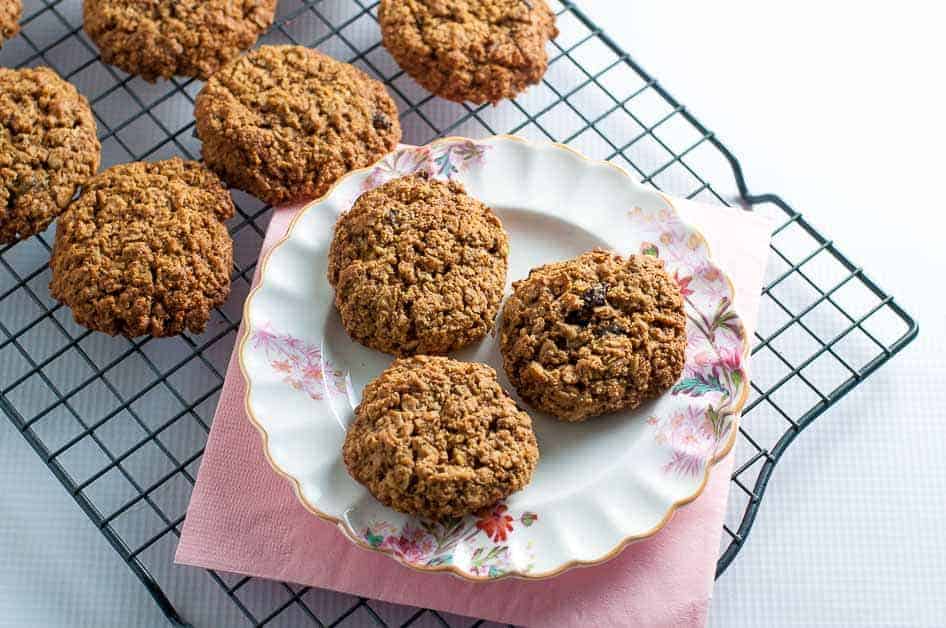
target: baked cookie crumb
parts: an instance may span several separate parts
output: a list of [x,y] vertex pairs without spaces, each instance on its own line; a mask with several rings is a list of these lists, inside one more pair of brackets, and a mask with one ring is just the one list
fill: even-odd
[[352,477],[365,486],[382,503],[401,512],[437,520],[461,517],[491,505],[528,484],[539,459],[539,451],[530,419],[501,388],[494,370],[485,364],[460,362],[444,357],[416,356],[397,360],[376,379],[366,386],[343,445],[343,459]]
[[663,262],[651,256],[633,255],[627,258],[597,249],[573,259],[532,269],[526,279],[514,283],[514,291],[503,309],[500,341],[506,374],[522,398],[537,409],[572,422],[623,409],[632,409],[670,389],[682,373],[686,346],[686,318],[679,288],[663,268]]
[[70,307],[77,323],[94,330],[131,337],[147,334],[166,337],[187,331],[202,333],[213,308],[223,302],[229,294],[232,263],[232,241],[223,222],[232,217],[236,208],[221,181],[201,164],[176,158],[164,161],[127,163],[113,166],[92,179],[77,200],[73,202],[59,220],[50,264],[52,272],[50,287],[53,296]]
[[484,337],[492,328],[502,297],[507,269],[508,239],[501,223],[490,208],[467,194],[460,183],[439,181],[423,175],[414,175],[390,181],[359,196],[352,209],[338,219],[329,253],[328,280],[335,289],[335,301],[344,326],[352,338],[369,347],[394,355],[439,354],[459,349]]

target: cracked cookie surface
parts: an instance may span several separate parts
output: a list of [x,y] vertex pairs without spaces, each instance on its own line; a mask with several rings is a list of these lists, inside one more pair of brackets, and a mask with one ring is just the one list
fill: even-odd
[[367,346],[394,355],[438,354],[456,350],[485,336],[493,326],[504,289],[508,260],[508,239],[500,221],[488,206],[466,194],[460,183],[436,181],[420,174],[390,181],[359,196],[352,209],[338,219],[329,253],[328,280],[335,289],[335,303],[349,336]]
[[438,96],[457,102],[492,103],[515,96],[527,87],[540,81],[548,66],[547,42],[558,35],[554,15],[545,0],[380,0],[379,13],[384,45],[401,67],[421,85]]
[[100,144],[97,138],[95,121],[86,99],[70,84],[48,67],[17,69],[0,68],[0,245],[11,243],[41,232],[65,209],[80,186],[97,171],[100,161]]
[[632,409],[670,389],[682,373],[686,343],[686,322],[682,295],[660,260],[643,254],[626,257],[597,249],[570,260],[549,264],[532,270],[527,278],[514,283],[514,292],[503,308],[500,342],[505,371],[521,397],[537,409],[571,422],[623,409]]
[[21,0],[0,0],[0,47],[6,41],[15,36],[20,30],[19,22],[22,12],[22,4]]
[[436,520],[463,516],[489,506],[528,485],[540,457],[530,417],[503,391],[492,368],[484,364],[460,362],[444,357],[416,356],[396,360],[381,375],[366,386],[343,445],[343,459],[352,477],[365,486],[382,503],[399,511]]
[[355,67],[301,46],[263,46],[232,61],[211,77],[196,99],[195,112],[197,134],[203,143],[202,154],[207,165],[232,186],[250,193],[268,203],[275,204],[319,196],[325,193],[338,178],[352,170],[368,166],[396,147],[401,135],[397,109],[383,85]]
[[103,61],[153,83],[158,77],[169,78],[175,75],[190,76],[205,80],[224,64],[251,46],[272,23],[277,0],[84,0],[84,29],[99,48]]
[[212,308],[222,303],[229,294],[233,244],[224,223],[235,211],[230,195],[219,179],[199,163],[175,159],[150,163],[136,162],[114,166],[95,176],[59,219],[50,267],[53,273],[50,288],[54,297],[70,307],[77,322],[93,330],[133,337],[145,334],[167,337],[188,330],[198,334],[204,330]]

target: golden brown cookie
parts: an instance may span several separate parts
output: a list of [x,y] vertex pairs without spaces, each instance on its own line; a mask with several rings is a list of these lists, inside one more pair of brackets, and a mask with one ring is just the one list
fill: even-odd
[[277,0],[84,0],[84,29],[99,48],[103,61],[153,83],[158,77],[169,78],[175,75],[193,76],[205,80],[221,66],[251,46],[273,22]]
[[79,187],[98,170],[100,159],[100,144],[97,138],[95,121],[86,99],[72,86],[48,67],[17,69],[0,68],[0,189],[0,245],[11,243],[41,232],[64,210]]
[[384,504],[399,511],[436,520],[460,517],[491,505],[528,485],[540,457],[531,420],[502,389],[492,368],[483,364],[465,363],[442,357],[417,356],[397,360],[376,379],[366,386],[343,446],[343,458],[350,474]]
[[469,101],[478,104],[511,98],[542,79],[549,64],[545,45],[558,34],[553,13],[544,0],[380,0],[379,13],[384,45],[401,67],[422,86],[439,96],[457,102]]
[[207,164],[232,186],[248,192],[271,204],[321,196],[340,177],[349,171],[370,165],[396,146],[401,136],[396,106],[381,84],[353,66],[301,46],[263,46],[229,63],[211,78],[198,95],[195,108],[197,134],[203,143],[203,157]]
[[420,174],[394,180],[361,195],[351,210],[338,219],[329,254],[328,278],[335,291],[335,302],[346,330],[354,339],[371,348],[397,355],[438,354],[456,350],[485,336],[492,327],[502,298],[507,267],[508,239],[500,221],[486,205],[466,194],[460,183],[436,181]]
[[0,0],[0,45],[15,36],[20,30],[19,22],[22,12],[22,4],[21,0]]
[[571,422],[622,409],[632,409],[670,389],[682,373],[686,343],[686,323],[683,300],[678,287],[664,269],[662,261],[651,256],[634,255],[627,258],[597,249],[570,260],[549,264],[532,270],[527,278],[514,283],[514,292],[503,308],[500,343],[506,372],[522,399],[538,409]]
[[212,308],[223,303],[229,293],[232,261],[232,241],[223,222],[234,215],[234,205],[224,184],[201,164],[176,158],[152,163],[136,162],[113,166],[92,179],[78,200],[74,201],[58,221],[51,263],[52,277],[50,288],[53,296],[70,307],[77,322],[93,330],[133,337],[145,334],[169,336],[188,330],[197,334],[204,330]]

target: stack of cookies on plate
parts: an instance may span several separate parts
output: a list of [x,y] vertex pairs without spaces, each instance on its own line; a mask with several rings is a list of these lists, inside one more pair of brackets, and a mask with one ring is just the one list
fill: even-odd
[[[181,75],[206,81],[195,102],[196,133],[202,143],[202,162],[175,159],[114,165],[99,174],[100,146],[88,101],[51,69],[0,69],[0,114],[6,132],[0,138],[0,246],[38,234],[59,217],[51,260],[53,296],[70,307],[79,324],[109,334],[166,336],[204,330],[213,310],[229,297],[233,247],[225,222],[236,212],[227,186],[247,192],[270,204],[293,203],[326,194],[344,174],[371,165],[396,147],[402,136],[397,107],[383,85],[353,66],[302,46],[263,46],[245,53],[274,21],[277,1],[85,0],[83,26],[106,62],[149,81]],[[391,181],[362,195],[336,223],[328,274],[342,322],[352,339],[398,359],[366,388],[342,451],[349,473],[383,503],[404,512],[437,519],[463,516],[489,506],[529,483],[540,456],[531,418],[503,389],[493,368],[442,357],[486,338],[494,327],[505,289],[510,242],[497,215],[458,184],[415,175]],[[522,400],[538,410],[572,422],[636,406],[666,391],[681,373],[686,323],[680,293],[657,260],[593,250],[574,259],[549,263],[516,282],[503,310],[499,338],[506,374]],[[546,0],[381,0],[378,14],[384,45],[405,71],[434,94],[456,102],[495,103],[539,82],[548,67],[547,43],[558,34]],[[0,0],[0,43],[16,34],[21,10],[19,0]]]

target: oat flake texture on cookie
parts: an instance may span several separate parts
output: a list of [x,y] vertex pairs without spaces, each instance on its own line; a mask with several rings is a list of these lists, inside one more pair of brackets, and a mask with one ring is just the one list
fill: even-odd
[[437,520],[460,517],[490,506],[528,484],[540,457],[531,419],[502,389],[492,368],[484,364],[461,362],[444,357],[416,356],[397,360],[377,378],[366,386],[343,446],[343,459],[352,477],[365,486],[381,503],[401,512]]
[[0,0],[0,45],[15,36],[20,30],[19,22],[22,12],[22,4],[21,0]]
[[17,69],[0,68],[0,194],[0,245],[12,243],[41,232],[65,209],[81,185],[94,175],[100,164],[100,144],[97,137],[95,119],[87,101],[76,89],[49,67]]
[[537,409],[571,422],[615,411],[634,408],[670,389],[682,373],[686,346],[686,319],[680,290],[657,258],[641,255],[623,256],[597,249],[570,260],[553,263],[531,270],[527,278],[516,282],[503,310],[500,340],[505,372],[521,397]]
[[329,253],[328,278],[335,291],[335,303],[349,336],[368,347],[395,355],[440,354],[455,350],[483,338],[492,328],[502,298],[508,263],[508,237],[498,217],[484,204],[466,193],[461,183],[439,181],[421,174],[392,180],[361,195],[350,210],[338,219]]
[[458,102],[467,101],[478,104],[511,98],[542,79],[548,66],[547,43],[558,35],[554,14],[544,0],[380,0],[379,13],[384,45],[401,67],[422,86],[442,98]]
[[191,76],[205,80],[224,64],[254,44],[258,38],[273,22],[277,0],[84,0],[84,29],[99,48],[103,61],[153,83],[158,78],[169,78],[175,75]]
[[204,330],[213,307],[221,305],[229,294],[232,265],[232,242],[224,222],[236,212],[232,201],[221,181],[201,164],[176,158],[157,162],[135,162],[113,166],[94,177],[58,221],[51,263],[52,277],[50,288],[53,296],[70,307],[77,322],[93,330],[133,337],[145,334],[168,337],[187,330],[198,334]]
[[207,165],[232,186],[250,193],[268,203],[275,204],[316,197],[325,193],[338,178],[352,170],[368,166],[396,147],[401,137],[397,108],[382,84],[355,67],[303,46],[262,46],[228,63],[211,77],[198,95],[195,106],[196,131],[202,143],[202,155]]

